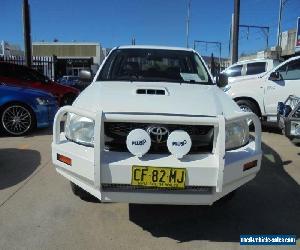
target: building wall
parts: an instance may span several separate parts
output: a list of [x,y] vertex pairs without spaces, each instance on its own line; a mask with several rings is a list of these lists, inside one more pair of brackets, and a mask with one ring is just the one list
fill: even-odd
[[89,58],[93,57],[94,64],[98,64],[99,65],[101,60],[100,53],[101,47],[99,43],[66,43],[55,42],[51,43],[33,43],[32,46],[32,52],[33,56],[51,56],[55,55],[59,58]]
[[75,57],[73,56],[82,57],[92,57],[96,56],[96,46],[92,45],[39,45],[37,46],[33,45],[33,54],[36,56],[50,56],[55,55],[59,57]]
[[282,52],[282,56],[291,55],[295,54],[295,45],[296,35],[296,31],[295,29],[287,31],[283,32],[282,31],[281,44]]

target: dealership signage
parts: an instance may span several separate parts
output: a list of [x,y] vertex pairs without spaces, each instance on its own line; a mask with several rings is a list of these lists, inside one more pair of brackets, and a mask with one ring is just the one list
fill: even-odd
[[296,38],[295,51],[296,52],[300,51],[300,17],[298,17],[297,22]]

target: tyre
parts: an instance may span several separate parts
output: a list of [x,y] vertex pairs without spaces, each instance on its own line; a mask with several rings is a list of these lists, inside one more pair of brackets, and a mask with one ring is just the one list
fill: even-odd
[[87,201],[98,201],[99,203],[99,200],[83,189],[72,182],[70,182],[72,191],[74,195],[78,196],[81,199]]
[[256,114],[258,116],[260,116],[260,113],[256,104],[249,100],[241,99],[237,101],[236,102],[241,109],[243,111],[248,112],[252,112]]
[[31,131],[35,126],[35,116],[32,110],[27,106],[23,104],[17,103],[13,103],[8,105],[7,105],[2,108],[0,114],[1,117],[0,130],[4,131],[7,134],[13,136],[21,136]]
[[76,99],[76,95],[72,94],[66,94],[62,99],[60,104],[62,105],[60,106],[71,105],[72,105],[75,99]]

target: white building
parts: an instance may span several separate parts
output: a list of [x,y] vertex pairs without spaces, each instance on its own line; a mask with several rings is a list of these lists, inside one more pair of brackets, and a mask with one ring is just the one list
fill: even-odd
[[24,51],[22,51],[20,46],[15,44],[11,44],[6,41],[2,40],[1,42],[0,40],[0,56],[24,56]]

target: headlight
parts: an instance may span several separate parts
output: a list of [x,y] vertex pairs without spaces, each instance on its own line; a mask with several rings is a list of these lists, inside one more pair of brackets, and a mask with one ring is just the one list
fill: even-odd
[[225,85],[227,86],[223,87],[223,91],[226,92],[232,87],[229,85]]
[[37,103],[40,105],[47,105],[52,101],[48,99],[43,97],[39,97],[37,98],[36,99]]
[[88,118],[69,113],[67,117],[67,119],[65,123],[65,135],[68,140],[84,145],[89,146],[94,146],[94,121]]
[[226,147],[225,145],[226,150],[229,150],[241,147],[245,145],[249,142],[249,127],[246,120],[241,120],[243,121],[234,122],[227,125],[226,126]]

